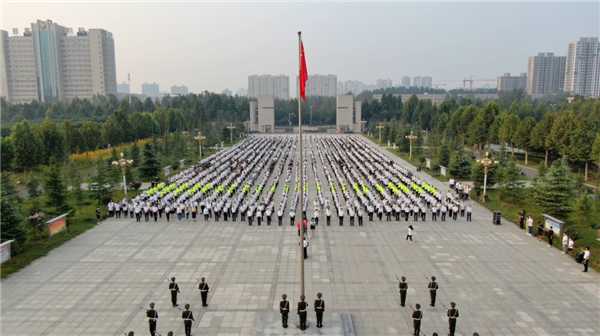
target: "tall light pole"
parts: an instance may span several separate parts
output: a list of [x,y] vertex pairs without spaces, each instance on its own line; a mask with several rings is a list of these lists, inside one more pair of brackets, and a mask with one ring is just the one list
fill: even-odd
[[235,130],[235,127],[230,123],[231,124],[227,127],[230,131],[230,142],[232,146],[232,133],[234,128]]
[[199,152],[200,160],[202,160],[202,148],[201,144],[203,139],[205,139],[205,137],[201,135],[200,130],[198,133],[198,136],[194,137],[195,140],[199,141]]
[[410,140],[410,145],[409,160],[412,160],[412,148],[413,140],[417,138],[417,136],[413,135],[413,131],[411,131],[411,134],[405,137]]
[[497,164],[500,162],[496,161],[492,161],[489,157],[489,152],[486,152],[486,156],[484,159],[478,160],[477,159],[477,163],[481,164],[485,167],[484,184],[483,202],[485,202],[485,198],[487,189],[487,179],[488,171],[489,167],[493,164]]
[[123,153],[120,153],[121,159],[117,161],[113,161],[112,164],[118,167],[121,167],[122,171],[123,179],[124,195],[127,199],[127,195],[126,176],[126,166],[132,164],[134,160],[128,160],[124,159],[124,157]]
[[365,126],[367,122],[366,120],[362,120],[361,122],[362,126],[361,130],[364,134],[365,130]]
[[289,120],[288,118],[289,124],[290,125],[292,125],[291,121],[291,117],[296,115],[294,113],[290,113],[289,116]]
[[314,107],[310,106],[310,120],[309,125],[312,125],[312,108]]
[[383,124],[382,126],[380,122],[378,126],[375,127],[379,129],[379,144],[381,147],[381,131],[384,127]]
[[247,134],[249,135],[250,129],[249,131],[250,120],[248,120],[244,122],[246,125]]

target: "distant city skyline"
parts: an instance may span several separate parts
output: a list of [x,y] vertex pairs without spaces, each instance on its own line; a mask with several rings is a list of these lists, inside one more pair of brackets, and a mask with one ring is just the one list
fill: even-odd
[[[598,37],[600,5],[595,1],[572,3],[544,2],[490,2],[310,3],[122,3],[118,2],[82,3],[40,2],[35,4],[20,2],[2,3],[2,29],[12,33],[12,28],[18,28],[20,33],[34,21],[49,19],[66,27],[91,29],[100,28],[114,33],[117,83],[128,82],[126,74],[131,73],[130,91],[137,94],[143,83],[156,83],[166,88],[183,83],[189,87],[189,92],[221,92],[225,89],[246,88],[248,75],[255,73],[284,74],[295,79],[298,65],[297,31],[302,30],[309,74],[336,74],[339,81],[355,80],[374,85],[378,79],[391,79],[396,86],[402,85],[402,77],[431,76],[435,85],[441,79],[457,81],[448,83],[442,88],[462,87],[464,78],[496,78],[504,73],[527,73],[527,58],[542,52],[550,52],[558,56],[567,56],[567,45],[584,37]],[[419,25],[425,15],[429,23],[419,30],[419,34],[404,34],[402,27]],[[297,90],[295,81],[290,81],[290,97],[295,97]],[[348,16],[361,17],[361,25],[345,20]],[[511,25],[491,24],[497,20],[510,21]],[[198,13],[212,13],[197,20]],[[475,82],[474,87],[480,87],[485,82]],[[395,24],[400,17],[404,25]],[[134,17],[129,13],[144,13]],[[456,43],[458,38],[465,43]]]

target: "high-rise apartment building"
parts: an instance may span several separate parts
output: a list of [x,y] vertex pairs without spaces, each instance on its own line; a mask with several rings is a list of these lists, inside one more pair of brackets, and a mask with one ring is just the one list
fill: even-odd
[[243,88],[241,88],[237,90],[237,95],[241,97],[243,97],[247,96],[247,89]]
[[249,98],[256,98],[259,96],[274,96],[274,98],[288,100],[290,99],[289,90],[289,76],[283,75],[252,75],[248,77],[248,90],[247,94]]
[[0,31],[3,60],[1,64],[2,95],[8,97],[9,101],[16,103],[29,102],[33,100],[44,102],[54,99],[91,98],[95,95],[117,94],[115,51],[112,33],[102,29],[89,29],[79,28],[75,34],[72,28],[63,27],[49,20],[38,20],[22,34],[15,28],[11,37],[7,31]]
[[159,89],[159,84],[155,83],[145,83],[143,84],[142,85],[142,94],[143,94],[149,97],[154,98],[161,97],[162,95]]
[[123,81],[121,84],[117,84],[117,92],[120,93],[130,93],[130,86],[127,82]]
[[[322,96],[335,97],[337,94],[337,76],[332,74],[326,75],[320,75],[317,74],[313,75],[309,75],[306,85],[306,96]],[[298,76],[297,77],[297,83],[299,83]]]
[[405,88],[409,88],[411,85],[411,78],[408,76],[403,76],[401,80],[401,86]]
[[413,86],[418,87],[422,87],[423,85],[422,81],[422,77],[420,76],[416,76],[414,77],[413,78]]
[[504,73],[503,76],[499,76],[497,84],[498,91],[511,91],[517,89],[521,89],[526,90],[527,82],[527,73],[521,73],[520,76],[510,76],[510,73]]
[[177,94],[178,95],[186,95],[190,92],[188,92],[188,87],[184,85],[180,86],[175,85],[171,87],[171,94],[173,95]]
[[375,85],[377,89],[384,89],[393,87],[393,83],[391,79],[387,78],[389,79],[379,79],[377,80]]
[[566,56],[554,56],[554,53],[538,53],[538,56],[532,56],[528,58],[528,64],[526,92],[530,95],[543,95],[547,93],[559,94],[564,91]]
[[592,96],[596,97],[600,96],[600,61],[599,57],[600,49],[600,45],[597,37],[591,38],[582,37],[579,41],[568,43],[566,59],[566,69],[564,89],[566,91],[585,96]]
[[432,77],[430,76],[424,76],[422,79],[422,86],[425,87],[432,88],[433,84],[432,83]]
[[226,89],[223,90],[222,93],[223,94],[227,96],[232,96],[232,91],[226,88]]

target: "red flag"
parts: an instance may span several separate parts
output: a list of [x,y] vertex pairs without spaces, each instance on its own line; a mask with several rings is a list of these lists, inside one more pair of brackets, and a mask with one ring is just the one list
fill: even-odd
[[301,52],[300,59],[301,57],[300,74],[300,94],[303,100],[306,101],[306,83],[308,79],[308,74],[307,70],[305,54],[303,46],[303,44],[301,41]]

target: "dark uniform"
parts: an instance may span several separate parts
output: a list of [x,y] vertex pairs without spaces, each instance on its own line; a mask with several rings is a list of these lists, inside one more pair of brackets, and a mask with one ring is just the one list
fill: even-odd
[[287,328],[289,326],[287,325],[288,319],[289,310],[290,308],[289,301],[286,300],[287,296],[285,293],[284,295],[282,295],[283,300],[281,301],[280,302],[280,312],[282,316],[282,324],[283,328]]
[[302,294],[301,299],[303,301],[298,302],[297,307],[297,312],[299,316],[300,322],[300,329],[302,330],[306,330],[307,310],[308,305],[305,301],[304,303],[305,296],[303,295]]
[[175,281],[175,280],[174,276],[171,280],[172,281],[169,285],[169,287],[171,295],[171,299],[173,306],[174,307],[178,306],[177,301],[177,295],[180,291],[178,285]]
[[196,321],[195,320],[193,316],[193,312],[189,310],[190,305],[186,304],[185,308],[187,310],[182,312],[182,319],[184,319],[184,324],[185,332],[186,336],[191,336],[192,321]]
[[406,278],[404,277],[402,277],[402,282],[399,283],[400,301],[401,301],[400,305],[403,306],[405,306],[406,297],[408,286],[409,285],[405,282]]
[[155,336],[156,330],[157,321],[158,317],[159,317],[157,312],[154,308],[154,303],[151,303],[150,306],[152,308],[146,311],[146,316],[148,317],[150,336]]
[[413,311],[412,318],[413,318],[414,336],[419,336],[420,332],[421,320],[423,316],[423,313],[419,310],[421,305],[417,304],[415,306],[417,310]]
[[324,300],[321,299],[322,295],[323,294],[319,293],[317,295],[318,299],[314,301],[314,308],[316,312],[316,320],[317,318],[316,327],[321,329],[322,325],[323,313],[325,310],[325,304]]
[[451,306],[452,308],[447,311],[447,315],[449,318],[448,323],[449,321],[449,334],[450,336],[454,336],[456,325],[457,318],[459,317],[459,312],[455,307],[456,304],[452,301]]
[[430,306],[434,307],[435,305],[437,290],[439,287],[435,281],[436,279],[437,278],[433,277],[430,279],[433,280],[429,283],[428,287],[430,291],[430,294],[431,302]]
[[204,306],[208,306],[207,301],[207,295],[209,291],[209,287],[205,281],[205,277],[201,278],[201,283],[200,283],[198,288],[200,289],[202,301],[202,305]]

